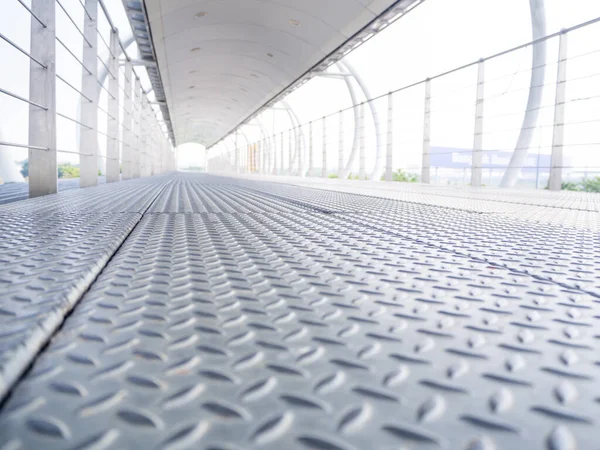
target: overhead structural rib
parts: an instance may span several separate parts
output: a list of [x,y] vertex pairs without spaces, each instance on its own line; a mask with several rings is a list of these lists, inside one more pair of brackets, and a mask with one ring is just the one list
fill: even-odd
[[144,1],[137,1],[123,0],[123,4],[132,29],[134,38],[139,50],[139,60],[135,60],[137,64],[145,66],[156,98],[156,101],[161,111],[169,134],[169,138],[174,146],[176,146],[176,140],[166,99],[165,92],[158,65],[153,44],[151,28],[146,12]]
[[397,0],[381,13],[375,17],[349,38],[297,78],[285,88],[265,103],[254,112],[232,128],[219,139],[206,147],[210,148],[216,145],[242,125],[248,123],[265,110],[273,106],[312,78],[340,60],[375,35],[425,1],[426,0]]

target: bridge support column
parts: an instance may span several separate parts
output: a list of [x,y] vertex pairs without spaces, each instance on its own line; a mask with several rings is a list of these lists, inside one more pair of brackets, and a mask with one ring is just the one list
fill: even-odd
[[284,134],[285,133],[281,132],[280,141],[280,170],[279,172],[282,176],[284,173]]
[[313,123],[312,120],[309,124],[309,161],[308,176],[313,176],[314,166],[314,144],[313,127]]
[[132,178],[139,178],[141,174],[141,159],[142,143],[141,139],[142,130],[141,126],[142,122],[142,96],[140,80],[136,77],[134,84],[133,100],[134,108],[134,120],[133,133],[132,160]]
[[424,114],[423,137],[422,167],[421,178],[421,183],[430,183],[430,142],[431,120],[431,80],[427,79],[425,83],[425,97]]
[[342,178],[341,177],[344,169],[344,161],[345,163],[344,156],[344,118],[343,111],[339,110],[339,133],[338,156],[338,177]]
[[385,176],[385,181],[393,181],[393,117],[393,95],[390,91],[388,94],[388,105],[387,128],[386,157]]
[[85,97],[81,104],[81,126],[79,151],[81,152],[80,159],[80,187],[96,186],[98,182],[98,109],[99,91],[97,67],[98,63],[98,57],[97,40],[98,0],[85,0],[86,13],[84,17],[84,44],[82,61],[84,66],[82,78],[82,92]]
[[288,175],[292,176],[293,170],[293,161],[292,140],[292,132],[291,128],[288,132],[289,142],[288,141],[289,165],[289,171]]
[[365,106],[362,102],[359,107],[360,112],[359,115],[359,120],[357,125],[359,128],[359,179],[363,181],[366,177],[366,165],[365,142]]
[[56,118],[56,75],[55,4],[46,0],[31,0],[31,11],[44,23],[45,27],[36,20],[31,20],[31,56],[44,64],[44,68],[34,61],[30,60],[29,109],[29,145],[40,148],[30,148],[28,152],[29,176],[29,197],[36,197],[56,193],[57,189]]
[[122,179],[127,180],[133,178],[133,119],[133,99],[132,86],[133,68],[132,63],[129,61],[125,63],[124,80],[124,103],[123,107],[124,113],[122,128],[123,143],[122,146]]
[[326,179],[327,175],[327,123],[326,125],[327,118],[323,116],[322,121],[322,135],[323,133],[322,140],[323,140],[322,145],[322,167],[321,176]]
[[110,38],[110,52],[108,66],[108,90],[109,94],[108,103],[107,146],[106,179],[107,183],[120,181],[119,142],[119,119],[120,115],[119,104],[119,85],[118,62],[117,57],[119,49],[119,36],[117,30],[112,30]]
[[475,119],[474,138],[471,173],[471,186],[478,188],[482,186],[482,162],[483,140],[483,126],[484,104],[484,83],[485,79],[484,72],[484,66],[485,62],[482,58],[478,64],[478,77],[476,93],[476,102]]
[[564,134],[565,102],[567,59],[567,34],[563,31],[559,37],[559,51],[555,103],[554,114],[553,135],[551,159],[551,170],[549,182],[549,190],[556,191],[560,191],[562,187],[563,150]]

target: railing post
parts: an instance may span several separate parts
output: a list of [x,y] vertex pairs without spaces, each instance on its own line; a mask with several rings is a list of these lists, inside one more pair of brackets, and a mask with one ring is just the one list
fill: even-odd
[[269,157],[268,161],[267,174],[272,175],[272,174],[276,174],[276,154],[275,141],[272,135],[267,138],[268,146]]
[[314,150],[313,133],[313,123],[312,120],[309,124],[309,166],[308,173],[309,171],[309,176],[313,176],[314,164],[314,153],[313,148]]
[[98,135],[97,130],[99,89],[97,71],[98,62],[97,37],[98,0],[85,0],[85,7],[88,13],[84,15],[84,36],[90,45],[84,44],[82,61],[85,68],[82,75],[82,93],[92,101],[82,98],[81,105],[81,122],[85,125],[80,127],[80,141],[79,150],[82,154],[80,156],[80,187],[97,186],[98,178]]
[[430,143],[431,121],[431,80],[427,79],[425,82],[425,98],[424,113],[423,136],[422,170],[421,177],[421,183],[430,183]]
[[267,165],[268,167],[268,143],[267,139],[263,135],[263,138],[261,142],[261,174],[263,175],[268,174]]
[[323,142],[322,147],[322,172],[321,174],[323,178],[327,178],[327,134],[326,117],[323,117],[322,122],[322,131],[323,137],[322,135]]
[[146,105],[142,94],[140,98],[140,116],[139,133],[140,137],[139,156],[139,166],[140,168],[139,177],[143,177],[147,176],[148,172],[148,149],[149,145],[148,132],[148,118]]
[[364,103],[361,103],[359,109],[359,167],[359,179],[363,181],[366,177],[366,165],[365,142],[365,107]]
[[134,83],[133,104],[134,102],[134,116],[133,139],[134,143],[132,147],[132,178],[139,178],[141,174],[141,159],[142,143],[141,139],[142,127],[142,94],[140,80],[136,76]]
[[162,173],[162,142],[160,133],[160,129],[156,118],[155,116],[154,125],[155,128],[154,137],[155,158],[153,175],[156,175]]
[[259,173],[257,174],[262,174],[262,141],[258,140],[256,146],[257,144],[255,159],[256,157],[255,164],[255,171]]
[[122,134],[123,138],[122,149],[122,179],[125,180],[131,179],[133,175],[133,136],[132,129],[133,123],[132,116],[133,108],[132,87],[133,67],[131,62],[129,61],[125,62],[124,80],[124,106],[123,104],[124,116],[122,125],[123,129]]
[[166,149],[162,134],[160,134],[159,136],[160,142],[159,140],[160,158],[160,169],[159,174],[165,173],[165,165],[166,153],[165,149]]
[[339,112],[339,135],[338,158],[338,176],[340,176],[344,169],[344,117],[343,112],[341,109]]
[[471,173],[471,186],[478,188],[482,186],[482,162],[483,140],[483,126],[484,104],[484,83],[485,79],[484,72],[484,59],[480,59],[478,66],[478,73],[476,95],[475,126],[474,131],[474,138]]
[[31,102],[44,106],[45,110],[33,105],[29,105],[29,145],[49,149],[47,150],[29,149],[28,153],[29,175],[29,196],[34,197],[57,193],[56,116],[56,75],[55,4],[46,0],[31,0],[31,10],[47,27],[43,27],[38,21],[31,20],[31,56],[44,64],[46,69],[31,60],[30,69],[29,98]]
[[393,95],[390,91],[388,94],[388,110],[387,125],[386,160],[385,177],[385,181],[392,181],[393,179],[393,115]]
[[281,132],[280,141],[280,153],[281,151],[280,158],[280,170],[279,174],[284,175],[284,134],[285,133]]
[[553,135],[551,159],[551,169],[549,181],[549,190],[554,191],[560,191],[562,187],[563,150],[564,134],[565,102],[567,60],[568,53],[567,50],[567,33],[563,30],[559,36],[559,51],[555,103],[554,114]]
[[120,115],[119,106],[119,82],[118,61],[117,57],[119,50],[119,36],[117,30],[112,30],[110,37],[110,51],[108,67],[109,73],[108,89],[109,95],[108,100],[107,135],[108,133],[107,142],[106,179],[107,183],[120,181],[119,170],[119,119]]
[[292,130],[291,127],[288,131],[289,142],[288,142],[289,162],[289,175],[291,176],[293,172],[293,161],[292,140]]
[[235,173],[239,175],[240,170],[239,167],[239,146],[238,148],[239,140],[239,134],[238,130],[236,130],[235,135]]
[[272,172],[273,176],[278,174],[277,159],[277,145],[276,138],[275,134],[273,135],[272,135],[270,139],[272,147],[271,153],[272,157]]
[[302,177],[306,177],[306,171],[303,159],[304,154],[303,139],[302,140],[303,133],[302,124],[299,124],[297,130],[295,134],[295,140],[294,144],[296,149],[297,159],[297,166],[298,166],[297,170],[298,176]]

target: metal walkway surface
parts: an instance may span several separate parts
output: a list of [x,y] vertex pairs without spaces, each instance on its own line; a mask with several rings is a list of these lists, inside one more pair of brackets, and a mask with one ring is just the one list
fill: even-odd
[[[499,212],[495,195],[463,190],[456,201],[419,187],[400,187],[402,201],[361,187],[362,196],[343,186],[313,189],[295,184],[202,175],[178,174],[106,185],[0,206],[0,395],[0,449],[302,449],[337,450],[362,449],[597,449],[600,417],[600,331],[600,239],[595,220],[597,197],[573,197],[568,201],[505,195],[500,201],[523,206],[534,215]],[[590,214],[569,221],[567,215]]]
[[[12,183],[0,184],[0,205],[17,201],[27,199],[29,195],[29,184],[25,182]],[[80,181],[78,177],[74,179],[58,179],[58,191],[61,192],[68,190],[80,188]],[[98,183],[102,184],[106,183],[106,176],[98,176]]]

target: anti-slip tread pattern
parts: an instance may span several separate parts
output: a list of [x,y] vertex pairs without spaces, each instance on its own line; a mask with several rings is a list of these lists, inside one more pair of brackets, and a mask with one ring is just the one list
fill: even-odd
[[[320,194],[312,197],[302,188],[206,176],[179,175],[160,194],[13,393],[0,412],[0,448],[38,448],[351,449],[441,448],[450,449],[594,449],[600,412],[598,321],[600,313],[594,257],[580,259],[595,252],[598,237],[594,232],[550,226],[523,228],[527,223],[493,215],[359,196]],[[579,273],[587,263],[589,275]]]

